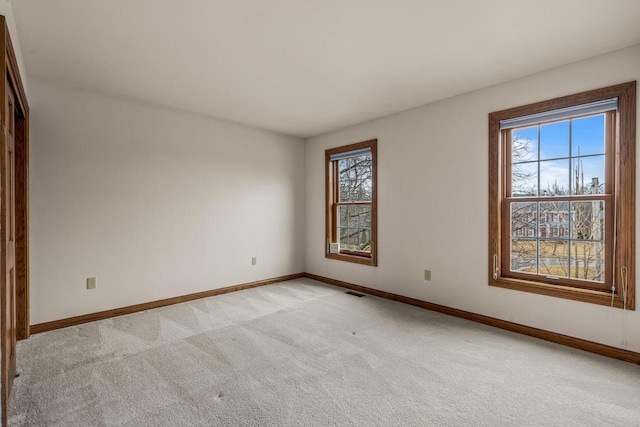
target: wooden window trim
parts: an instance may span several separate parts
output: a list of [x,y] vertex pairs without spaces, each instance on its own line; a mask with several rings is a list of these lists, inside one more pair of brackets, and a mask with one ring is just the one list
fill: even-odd
[[[378,241],[377,234],[377,139],[357,143],[325,150],[325,175],[326,209],[325,216],[326,220],[325,249],[325,257],[331,259],[373,266],[377,266]],[[368,148],[371,150],[372,163],[372,198],[371,202],[352,202],[346,203],[337,201],[338,188],[338,172],[337,168],[333,167],[333,163],[330,159],[331,155],[358,150]],[[337,231],[336,226],[337,210],[340,205],[371,205],[371,253],[343,250],[339,253],[329,253],[329,242],[337,242]]]
[[[499,287],[591,303],[624,308],[621,292],[622,278],[622,266],[628,267],[628,285],[626,309],[635,310],[635,171],[636,81],[621,84],[491,113],[489,117],[489,206],[488,277],[489,285]],[[616,290],[613,300],[611,290],[588,289],[542,282],[503,275],[505,261],[502,252],[504,214],[503,209],[505,194],[504,182],[506,182],[505,153],[501,141],[500,121],[607,99],[618,98],[618,118],[617,135],[614,142],[613,153],[614,179],[613,186],[615,209],[615,245],[613,249],[613,272]]]

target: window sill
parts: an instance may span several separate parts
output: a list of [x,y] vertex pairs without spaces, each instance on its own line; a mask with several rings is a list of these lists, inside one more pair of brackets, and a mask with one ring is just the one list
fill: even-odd
[[[500,277],[497,280],[490,276],[488,285],[509,289],[533,293],[560,298],[607,306],[611,306],[611,293],[606,291],[583,289],[559,285],[553,285],[519,279]],[[613,302],[613,307],[619,308],[623,308],[623,303],[621,295],[615,295]],[[627,300],[627,310],[635,310],[635,300],[631,298]]]
[[327,253],[326,258],[342,261],[372,266],[377,266],[376,261],[372,257],[366,256],[350,255],[342,253],[336,254],[338,253]]

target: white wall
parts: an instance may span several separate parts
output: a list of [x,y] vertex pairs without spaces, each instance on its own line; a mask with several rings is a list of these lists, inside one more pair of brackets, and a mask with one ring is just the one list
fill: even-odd
[[[640,313],[487,286],[487,115],[493,111],[640,78],[640,45],[310,139],[304,144],[297,139],[37,79],[28,80],[31,111],[31,306],[32,324],[303,271],[326,276],[614,346],[640,351]],[[379,165],[379,266],[375,268],[324,259],[324,149],[378,137]],[[84,290],[88,276],[98,277],[98,290]],[[432,282],[423,281],[423,269],[433,270]],[[250,266],[251,256],[258,256],[258,265]],[[477,212],[468,216],[469,205]]]
[[[640,79],[640,45],[630,48],[510,82],[470,93],[310,139],[306,143],[305,159],[306,177],[306,271],[312,273],[564,334],[640,352],[640,310],[632,312],[596,305],[492,287],[487,285],[488,205],[488,113],[495,111],[614,84]],[[369,267],[327,259],[324,255],[324,149],[366,140],[378,137],[379,228],[378,233],[379,267]],[[424,269],[432,269],[432,282],[423,281]]]
[[[31,324],[295,273],[303,272],[304,206],[304,142],[299,139],[86,90],[30,78],[31,130]],[[97,276],[97,290],[86,290],[86,277]],[[252,256],[257,257],[257,265],[251,266]]]

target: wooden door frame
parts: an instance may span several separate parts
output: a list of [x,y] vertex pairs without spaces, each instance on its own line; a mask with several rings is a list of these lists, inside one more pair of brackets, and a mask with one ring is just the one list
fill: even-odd
[[[16,334],[18,340],[28,338],[30,334],[29,321],[29,193],[28,189],[29,167],[29,108],[11,39],[5,17],[0,14],[0,44],[5,46],[4,55],[0,55],[0,67],[5,70],[0,86],[0,99],[5,100],[7,84],[12,87],[15,95],[15,107],[17,112],[15,124],[15,216],[15,260],[16,282]],[[2,336],[1,342],[2,358],[1,386],[2,426],[7,425],[8,417],[8,382],[8,369],[5,365],[4,356],[7,352],[5,335],[6,331],[6,313],[2,312],[1,328]],[[6,306],[6,275],[0,275],[0,284],[2,299],[2,311]],[[5,228],[6,208],[3,204],[0,210],[0,223],[3,227],[0,231],[0,237],[4,238],[6,232]],[[6,183],[6,159],[0,158],[1,178]],[[6,119],[5,102],[3,101],[0,108],[1,124],[5,123]],[[6,143],[4,132],[0,132],[0,146],[3,157]],[[0,265],[6,265],[6,254],[4,248],[0,254]]]

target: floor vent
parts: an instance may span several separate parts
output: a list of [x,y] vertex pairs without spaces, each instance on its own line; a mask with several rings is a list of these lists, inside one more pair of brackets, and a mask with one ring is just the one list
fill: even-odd
[[358,297],[362,297],[366,295],[364,294],[353,291],[347,291],[344,293]]

